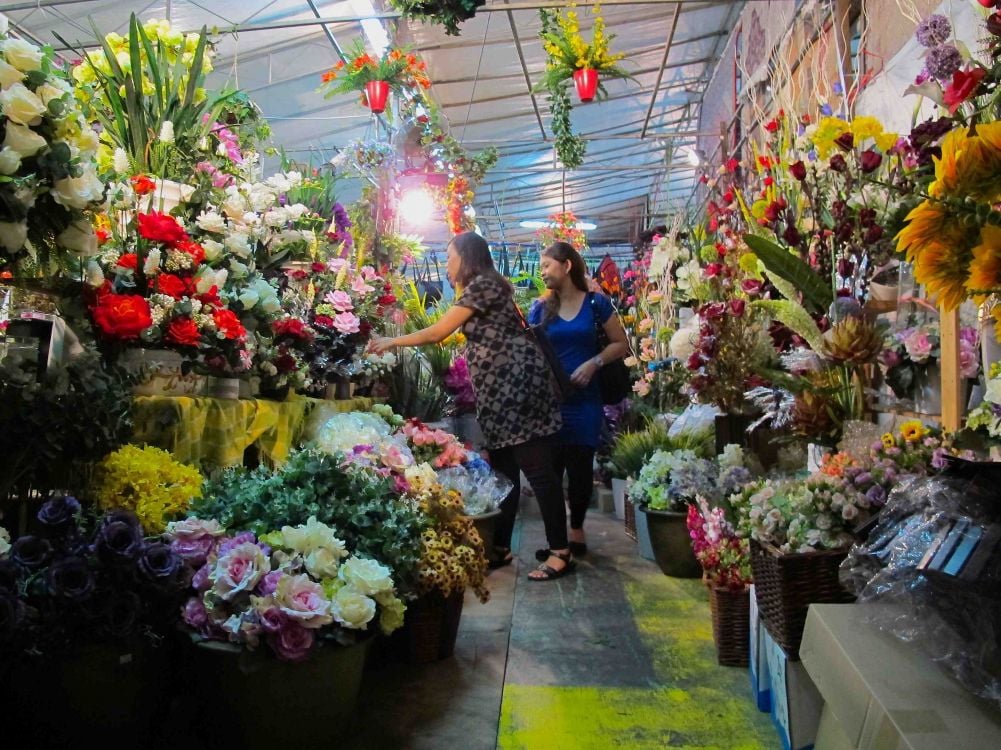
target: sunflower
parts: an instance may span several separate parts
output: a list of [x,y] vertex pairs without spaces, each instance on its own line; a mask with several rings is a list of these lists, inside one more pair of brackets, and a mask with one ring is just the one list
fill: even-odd
[[929,194],[934,197],[970,197],[983,202],[995,202],[1001,195],[1001,133],[996,123],[980,126],[973,132],[966,128],[959,128],[949,132],[943,139],[941,146],[942,156],[934,160],[936,179],[929,187]]
[[966,287],[970,292],[975,294],[974,299],[979,305],[983,302],[990,291],[1001,287],[1001,227],[986,225],[981,230],[980,243],[973,248],[973,260],[970,265]]
[[883,447],[888,449],[896,446],[896,440],[892,433],[887,432],[882,435],[881,440]]
[[938,304],[947,310],[956,309],[967,297],[966,283],[969,273],[969,265],[972,258],[972,251],[965,243],[957,245],[950,242],[934,241],[924,247],[914,262],[914,279],[926,286],[929,296],[937,299]]
[[900,425],[899,430],[901,435],[907,443],[912,443],[918,441],[928,434],[928,430],[924,426],[920,420],[910,420]]

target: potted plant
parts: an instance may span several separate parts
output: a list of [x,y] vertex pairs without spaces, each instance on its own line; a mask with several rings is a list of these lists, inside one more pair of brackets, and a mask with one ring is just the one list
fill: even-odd
[[703,497],[688,507],[687,525],[695,555],[703,570],[703,578],[710,592],[710,608],[718,663],[725,666],[748,666],[750,619],[749,586],[752,581],[750,555],[747,540],[739,537],[733,527],[727,520],[722,507],[712,507]]
[[375,115],[385,111],[390,91],[401,93],[409,88],[415,92],[428,89],[431,84],[426,72],[426,64],[415,54],[399,48],[388,49],[378,60],[365,52],[365,41],[359,38],[347,54],[347,59],[339,61],[334,67],[323,74],[321,90],[326,98],[338,94],[354,91],[363,92],[363,101]]
[[443,26],[447,35],[459,35],[459,23],[472,18],[479,7],[485,4],[485,0],[389,0],[389,5],[401,13],[404,18],[430,22]]
[[[402,624],[405,607],[396,592],[391,570],[376,559],[357,555],[334,529],[311,516],[304,525],[286,526],[258,537],[252,532],[225,534],[217,521],[192,518],[171,524],[166,535],[175,551],[193,565],[192,591],[184,607],[184,621],[196,647],[196,664],[203,666],[194,685],[208,725],[224,726],[227,738],[236,727],[250,747],[272,747],[280,741],[306,745],[343,736],[341,723],[352,714],[359,691],[367,644],[375,631],[388,635]],[[275,721],[273,706],[281,705],[282,721]]]
[[85,513],[76,498],[56,494],[39,506],[34,532],[13,539],[0,529],[0,609],[4,625],[0,633],[0,655],[11,671],[5,678],[4,695],[9,730],[59,747],[83,740],[120,745],[152,731],[169,696],[170,661],[164,644],[177,621],[186,586],[182,561],[166,543],[145,538],[137,517],[128,511],[113,510],[96,518]]

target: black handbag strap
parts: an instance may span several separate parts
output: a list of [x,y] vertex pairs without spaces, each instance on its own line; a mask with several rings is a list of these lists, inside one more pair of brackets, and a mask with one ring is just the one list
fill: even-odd
[[[597,294],[593,292],[588,293],[595,329],[598,351],[598,355],[610,342],[608,335],[599,319],[596,303]],[[626,357],[633,353],[628,334],[626,337],[627,353]],[[615,308],[614,304],[610,302],[612,309],[612,314],[618,316],[618,312]]]

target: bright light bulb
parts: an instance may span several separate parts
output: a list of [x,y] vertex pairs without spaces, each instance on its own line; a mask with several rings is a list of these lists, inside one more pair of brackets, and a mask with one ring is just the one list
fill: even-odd
[[434,203],[432,197],[426,190],[419,188],[413,188],[404,192],[399,205],[399,211],[402,218],[410,224],[424,224],[429,221],[434,209]]

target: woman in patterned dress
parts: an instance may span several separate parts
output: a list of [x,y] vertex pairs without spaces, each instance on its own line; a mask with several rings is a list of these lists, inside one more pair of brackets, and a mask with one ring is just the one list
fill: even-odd
[[417,346],[440,342],[461,326],[467,340],[467,359],[476,397],[476,411],[493,467],[512,481],[514,487],[501,504],[501,514],[495,528],[495,545],[501,566],[513,561],[510,544],[520,496],[520,471],[524,473],[534,491],[540,507],[550,552],[546,560],[528,575],[530,580],[553,580],[573,571],[575,567],[568,543],[562,488],[553,467],[553,437],[563,424],[550,368],[534,339],[526,334],[524,321],[515,304],[512,285],[495,270],[487,242],[472,231],[455,236],[448,246],[446,271],[452,284],[463,288],[461,295],[436,323],[420,331],[394,338],[374,338],[370,346],[378,353],[394,347]]

